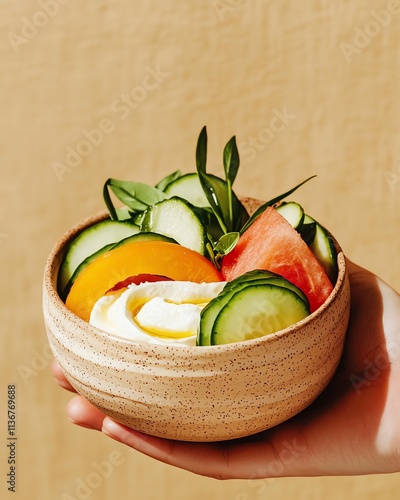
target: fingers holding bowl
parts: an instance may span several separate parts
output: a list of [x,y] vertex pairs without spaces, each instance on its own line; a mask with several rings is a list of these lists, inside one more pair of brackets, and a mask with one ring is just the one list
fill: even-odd
[[105,416],[101,411],[92,405],[86,400],[81,396],[77,396],[70,400],[67,406],[67,414],[70,421],[76,425],[87,428],[100,431],[102,429],[103,423]]
[[66,378],[59,364],[56,359],[54,359],[51,367],[53,374],[54,378],[59,385],[63,388],[71,392],[76,392],[74,388],[71,385]]

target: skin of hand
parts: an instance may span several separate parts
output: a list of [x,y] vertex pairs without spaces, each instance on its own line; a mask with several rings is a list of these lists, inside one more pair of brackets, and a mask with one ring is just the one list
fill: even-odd
[[[212,443],[193,443],[168,440],[146,435],[128,428],[107,417],[80,396],[74,397],[68,404],[67,412],[71,421],[78,425],[101,431],[110,437],[138,451],[163,462],[201,475],[221,479],[254,479],[275,477],[353,475],[400,472],[400,295],[375,275],[348,261],[351,290],[351,315],[343,355],[335,376],[327,388],[317,400],[305,410],[285,423],[253,436],[231,441]],[[56,361],[53,365],[53,373],[57,382],[66,389],[73,391]]]

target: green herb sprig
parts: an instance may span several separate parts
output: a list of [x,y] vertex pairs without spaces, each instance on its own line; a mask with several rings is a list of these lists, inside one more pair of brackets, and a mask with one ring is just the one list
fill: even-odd
[[[210,226],[212,219],[216,220],[220,230],[217,239],[209,233],[206,245],[209,258],[218,267],[221,258],[232,250],[236,245],[240,237],[261,214],[268,207],[277,204],[315,176],[311,176],[288,191],[276,197],[265,203],[250,217],[233,190],[233,185],[238,173],[240,161],[235,135],[228,141],[223,150],[223,163],[225,178],[225,183],[217,182],[214,176],[207,173],[207,148],[208,142],[206,125],[201,130],[198,138],[195,157],[197,174],[203,191],[210,207],[196,207],[197,212],[201,214],[206,226]],[[112,220],[125,220],[130,219],[139,225],[147,209],[169,197],[165,192],[169,184],[183,175],[180,170],[176,170],[159,181],[154,187],[144,183],[108,178],[103,187],[103,197]],[[126,208],[116,208],[112,200],[110,191],[124,204]]]

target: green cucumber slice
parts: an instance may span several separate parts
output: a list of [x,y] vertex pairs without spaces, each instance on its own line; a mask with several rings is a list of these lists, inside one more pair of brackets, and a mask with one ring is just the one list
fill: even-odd
[[302,207],[298,203],[294,202],[284,202],[275,209],[296,229],[302,226],[304,217],[304,211]]
[[235,292],[237,290],[249,284],[254,281],[262,279],[262,275],[266,279],[274,276],[274,273],[267,271],[262,271],[254,270],[246,273],[231,281],[226,284],[220,294],[209,302],[201,311],[199,328],[196,340],[196,345],[201,346],[207,346],[211,345],[211,335],[213,326],[216,318],[223,306],[226,305]]
[[314,240],[316,231],[316,221],[308,215],[306,213],[304,216],[303,222],[299,228],[297,228],[298,231],[303,239],[307,245],[310,245],[313,240]]
[[155,241],[155,240],[178,244],[178,242],[172,238],[158,233],[152,232],[140,232],[133,235],[123,239],[110,247],[113,249],[127,244],[136,241]]
[[178,197],[173,197],[162,201],[150,207],[145,212],[142,220],[141,231],[149,231],[158,233],[174,239],[181,245],[198,252],[204,255],[206,251],[206,239],[207,235],[206,228],[198,214],[195,207],[187,201]]
[[284,277],[276,273],[266,270],[253,270],[246,273],[227,283],[224,287],[223,292],[233,289],[238,285],[257,282],[260,280],[267,280],[271,283],[287,288],[295,292],[306,304],[309,308],[309,302],[307,297],[303,291]]
[[[205,207],[209,208],[210,205],[203,190],[197,173],[190,173],[182,176],[173,181],[164,189],[164,193],[169,197],[178,196],[188,201],[196,207],[204,208]],[[228,190],[226,182],[221,178],[211,174],[207,174],[208,180],[212,185],[215,192],[215,200],[219,202],[221,210],[224,214],[228,213],[229,209]],[[239,231],[243,224],[248,220],[249,216],[245,208],[233,192],[233,213],[234,227],[230,229],[233,231]]]
[[139,226],[123,221],[115,221],[107,219],[91,226],[81,232],[72,242],[69,246],[60,266],[58,277],[58,290],[61,295],[67,284],[77,268],[85,259],[109,244],[115,243],[124,238],[139,232]]
[[81,262],[74,272],[61,294],[61,299],[65,300],[72,286],[82,271],[92,262],[101,255],[112,249],[114,246],[113,242],[103,247],[96,252],[89,256]]
[[224,289],[226,289],[230,288],[238,283],[251,280],[263,278],[264,279],[266,278],[278,276],[277,274],[273,272],[268,270],[259,269],[256,269],[249,271],[226,283]]
[[230,300],[236,292],[250,286],[267,284],[285,288],[294,292],[302,300],[309,311],[309,302],[305,294],[297,287],[281,276],[269,271],[258,270],[251,271],[227,283],[222,291],[216,298],[212,299],[202,311],[200,317],[200,324],[196,343],[200,346],[211,345],[211,337],[214,323],[219,313],[222,309]]
[[318,223],[316,223],[316,230],[314,240],[308,245],[324,269],[333,285],[336,281],[338,269],[337,264],[337,252],[333,241],[328,232]]
[[334,285],[337,275],[337,252],[332,239],[327,231],[316,221],[311,217],[305,213],[300,205],[294,202],[284,203],[275,209],[284,216],[299,233],[303,239],[312,251],[324,269],[330,280]]
[[211,340],[212,345],[227,344],[259,338],[283,329],[294,324],[303,319],[309,314],[309,310],[303,300],[292,290],[271,284],[252,284],[237,291],[221,310],[217,316],[212,329]]
[[[208,207],[209,204],[201,186],[197,173],[190,173],[182,176],[168,184],[164,190],[164,193],[169,197],[177,196],[186,200],[196,207]],[[222,179],[219,180],[223,183]]]
[[[220,311],[228,302],[235,292],[235,288],[225,290],[225,286],[220,294],[209,302],[202,310],[200,316],[200,323],[195,345],[202,346],[207,346],[211,345],[211,336],[214,323]],[[245,283],[241,285],[237,285],[238,289],[247,285]]]

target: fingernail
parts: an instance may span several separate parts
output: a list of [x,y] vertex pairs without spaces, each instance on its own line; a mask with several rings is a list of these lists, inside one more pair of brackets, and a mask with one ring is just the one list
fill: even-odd
[[122,430],[123,432],[124,428],[124,427],[111,419],[110,419],[106,417],[103,421],[102,428],[102,432],[107,435],[111,437],[115,437],[119,435]]

